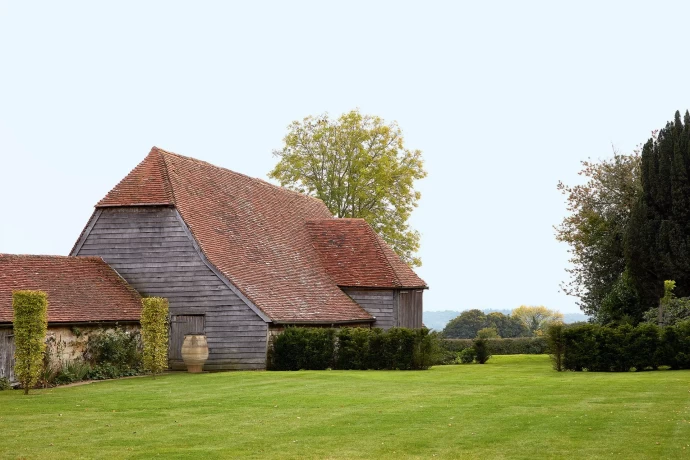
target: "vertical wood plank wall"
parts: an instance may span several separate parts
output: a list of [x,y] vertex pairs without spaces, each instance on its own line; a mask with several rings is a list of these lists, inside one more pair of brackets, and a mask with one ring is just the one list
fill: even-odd
[[423,324],[422,314],[423,308],[422,301],[423,291],[419,290],[400,290],[399,296],[398,323],[399,327],[414,328],[421,328]]
[[377,319],[373,326],[384,329],[388,329],[396,326],[395,311],[395,294],[393,290],[361,290],[354,288],[343,288],[343,291],[351,297],[356,302],[369,313]]
[[14,367],[14,354],[15,350],[13,329],[9,328],[5,329],[0,329],[0,378],[4,378],[11,382],[15,382]]
[[170,343],[169,358],[171,362],[178,364],[183,361],[181,351],[184,340],[186,334],[205,334],[205,315],[173,315],[170,319],[170,334],[169,339]]
[[[177,218],[173,208],[163,207],[124,207],[120,208],[103,208],[101,214],[76,255],[83,256],[100,256],[137,290],[144,296],[158,296],[168,298],[170,305],[170,315],[205,315],[205,330],[209,345],[209,357],[205,369],[209,370],[232,369],[263,369],[266,365],[267,324],[240,299],[204,264]],[[176,369],[182,365],[181,361],[171,360],[171,366]]]

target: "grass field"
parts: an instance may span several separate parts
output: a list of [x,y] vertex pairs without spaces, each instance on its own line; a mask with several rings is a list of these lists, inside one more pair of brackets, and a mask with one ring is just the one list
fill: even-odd
[[17,391],[0,392],[0,458],[163,458],[398,458],[402,457],[437,458],[690,458],[690,371],[666,371],[639,373],[557,373],[551,370],[547,356],[496,356],[485,365],[442,366],[418,372],[372,371],[238,372],[191,375],[177,372],[154,379],[146,377],[37,391],[28,397]]

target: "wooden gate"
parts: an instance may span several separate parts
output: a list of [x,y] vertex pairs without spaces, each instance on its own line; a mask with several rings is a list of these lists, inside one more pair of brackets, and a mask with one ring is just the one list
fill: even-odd
[[205,334],[205,315],[172,315],[170,323],[169,358],[171,368],[175,369],[182,365],[182,361],[181,350],[185,334],[191,334],[196,333],[201,334]]
[[0,329],[0,378],[4,378],[13,383],[15,379],[14,372],[14,355],[15,349],[13,329]]

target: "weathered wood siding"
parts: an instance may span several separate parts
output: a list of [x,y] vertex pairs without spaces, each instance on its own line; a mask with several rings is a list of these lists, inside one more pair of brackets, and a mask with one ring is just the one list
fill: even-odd
[[174,315],[170,317],[170,334],[169,339],[170,347],[169,360],[173,369],[179,368],[182,369],[185,367],[182,359],[181,351],[184,340],[186,334],[205,334],[205,315]]
[[[226,369],[265,369],[267,334],[267,324],[215,274],[202,260],[179,219],[174,208],[162,207],[125,207],[121,208],[104,208],[81,244],[76,246],[77,253],[72,255],[87,256],[100,256],[144,296],[158,296],[168,298],[170,305],[170,315],[205,315],[205,330],[209,345],[209,357],[205,369],[209,370]],[[176,368],[180,362],[171,362]]]
[[343,288],[344,292],[373,316],[377,318],[373,326],[388,329],[392,327],[422,328],[423,290],[383,290],[347,288]]
[[376,318],[376,322],[372,326],[384,329],[388,329],[397,325],[396,312],[396,293],[392,290],[365,290],[349,288],[343,288],[343,291],[369,313]]
[[408,328],[421,328],[423,325],[422,319],[423,305],[422,301],[423,297],[423,290],[401,290],[398,294],[399,301],[398,314],[398,326]]
[[13,329],[9,328],[2,328],[0,331],[0,378],[4,378],[11,382],[15,382],[14,367],[14,354],[15,350]]

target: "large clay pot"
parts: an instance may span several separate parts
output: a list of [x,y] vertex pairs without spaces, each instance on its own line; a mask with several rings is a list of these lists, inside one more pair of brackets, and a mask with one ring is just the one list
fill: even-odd
[[202,334],[186,334],[181,349],[182,358],[186,366],[189,373],[198,373],[202,372],[204,364],[208,358],[209,353],[206,336]]

